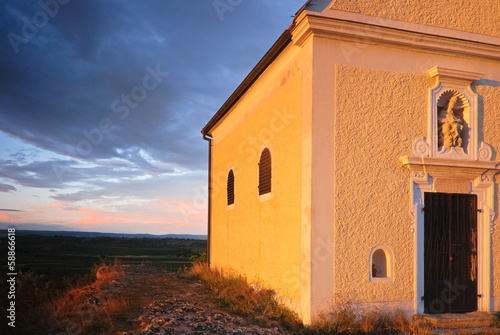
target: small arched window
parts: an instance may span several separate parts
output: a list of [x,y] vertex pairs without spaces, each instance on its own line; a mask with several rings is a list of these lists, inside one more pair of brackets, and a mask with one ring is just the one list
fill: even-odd
[[232,169],[231,169],[228,174],[227,183],[227,205],[229,206],[233,204],[234,204],[235,195],[234,192],[234,173]]
[[271,154],[269,149],[265,148],[262,152],[259,163],[259,186],[258,184],[259,191],[259,195],[266,194],[271,192],[272,167],[271,162]]
[[392,256],[390,252],[387,248],[379,246],[380,247],[375,247],[372,251],[370,259],[370,275],[371,281],[386,280],[390,280],[392,277]]

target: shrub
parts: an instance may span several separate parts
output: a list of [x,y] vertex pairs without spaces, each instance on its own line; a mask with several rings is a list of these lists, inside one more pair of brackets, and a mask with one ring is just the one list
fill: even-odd
[[[342,332],[353,332],[357,331],[359,327],[356,323],[356,315],[353,308],[350,304],[343,304],[341,305],[336,305],[332,307],[332,311],[328,314],[322,313],[315,319],[311,325],[311,329],[321,332],[335,333]],[[367,329],[367,323],[363,326]]]
[[208,257],[206,252],[203,252],[197,255],[192,255],[190,258],[191,262],[194,264],[199,264],[208,263]]

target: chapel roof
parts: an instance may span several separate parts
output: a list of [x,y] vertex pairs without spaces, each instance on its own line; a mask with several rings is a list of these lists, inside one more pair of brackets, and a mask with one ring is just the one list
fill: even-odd
[[292,23],[283,33],[205,126],[202,130],[203,135],[210,135],[211,131],[224,117],[267,68],[292,41],[292,33],[305,16],[317,17],[355,23],[368,26],[375,26],[422,34],[432,37],[436,36],[465,41],[476,42],[483,46],[500,46],[500,21],[497,16],[500,11],[500,0],[482,0],[480,4],[474,1],[451,2],[446,0],[410,0],[386,1],[360,0],[308,0],[296,13]]

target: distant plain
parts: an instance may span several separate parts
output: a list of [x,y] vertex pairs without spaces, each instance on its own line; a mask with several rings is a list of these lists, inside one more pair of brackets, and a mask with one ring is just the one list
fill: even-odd
[[[199,239],[130,237],[116,237],[102,236],[96,237],[52,236],[17,234],[16,239],[16,272],[24,272],[29,271],[36,274],[59,279],[66,276],[76,276],[88,274],[92,267],[103,262],[110,263],[114,262],[116,258],[124,264],[138,264],[151,263],[158,267],[173,271],[191,264],[190,256],[206,251],[207,241]],[[0,248],[3,255],[7,256],[7,234],[0,234]],[[7,273],[7,262],[0,262],[0,272]]]

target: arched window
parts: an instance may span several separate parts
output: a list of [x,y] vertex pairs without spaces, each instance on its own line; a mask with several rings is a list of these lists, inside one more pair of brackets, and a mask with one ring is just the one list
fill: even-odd
[[235,196],[234,191],[234,173],[232,169],[231,169],[228,174],[227,181],[227,205],[229,206],[233,204],[234,204],[234,200]]
[[271,181],[272,177],[271,160],[271,154],[269,149],[265,148],[262,152],[259,163],[259,186],[258,184],[259,191],[259,195],[267,194],[271,192]]
[[390,252],[387,248],[379,246],[374,248],[370,256],[370,275],[371,281],[387,280],[392,278],[392,256]]

